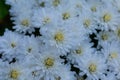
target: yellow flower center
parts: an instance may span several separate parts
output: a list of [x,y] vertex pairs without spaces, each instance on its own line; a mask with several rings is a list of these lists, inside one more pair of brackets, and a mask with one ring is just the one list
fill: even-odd
[[91,23],[90,19],[86,19],[86,21],[85,19],[83,24],[87,27],[89,27]]
[[12,49],[13,48],[17,47],[16,46],[16,45],[13,41],[11,44]]
[[97,11],[96,6],[92,6],[91,9],[92,12],[96,12]]
[[117,58],[118,56],[119,55],[115,52],[112,53],[108,56],[113,59]]
[[97,66],[95,64],[91,63],[89,66],[89,68],[88,68],[90,73],[92,73],[96,71],[97,70]]
[[63,18],[63,20],[69,19],[70,17],[70,13],[67,12],[62,14]]
[[55,77],[55,80],[61,80],[61,78],[59,77]]
[[22,25],[27,27],[28,25],[29,27],[29,23],[28,19],[24,19],[21,23]]
[[104,33],[101,35],[101,39],[105,41],[106,40],[108,40],[108,35]]
[[58,42],[62,42],[64,39],[64,37],[63,33],[59,32],[57,32],[54,37],[54,39]]
[[120,37],[120,28],[118,29],[117,30],[117,36]]
[[44,63],[47,68],[49,68],[53,66],[54,64],[54,59],[52,58],[48,58],[44,60]]
[[77,54],[82,54],[82,49],[80,48],[76,50],[75,50]]
[[49,17],[45,17],[43,21],[45,25],[46,24],[51,22],[51,21]]
[[10,78],[15,79],[17,79],[20,74],[17,70],[12,70],[10,73]]
[[104,13],[103,20],[105,22],[109,22],[110,21],[112,17],[111,14],[107,13],[105,15]]
[[85,80],[84,77],[79,77],[78,80]]
[[60,4],[60,0],[54,0],[53,3],[54,6],[58,6]]

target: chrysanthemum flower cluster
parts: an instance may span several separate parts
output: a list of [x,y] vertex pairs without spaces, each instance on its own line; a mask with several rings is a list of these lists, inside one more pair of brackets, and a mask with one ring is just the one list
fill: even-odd
[[14,25],[12,30],[5,29],[4,35],[0,36],[0,80],[120,80],[120,0],[6,0],[6,4],[10,5],[11,7],[10,9],[11,19]]

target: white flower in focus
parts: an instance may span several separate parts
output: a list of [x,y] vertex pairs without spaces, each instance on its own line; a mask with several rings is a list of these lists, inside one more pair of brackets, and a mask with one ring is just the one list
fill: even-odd
[[42,35],[41,38],[45,44],[49,46],[49,45],[54,48],[55,48],[60,52],[58,54],[64,55],[65,54],[68,52],[69,52],[69,50],[73,48],[73,46],[77,45],[80,40],[79,39],[80,34],[79,33],[81,32],[78,33],[73,30],[72,29],[74,28],[68,25],[64,25],[58,26],[60,25],[56,26],[51,26],[46,30],[42,30],[40,31]]
[[19,63],[15,63],[13,64],[6,64],[0,65],[1,68],[0,71],[2,74],[0,74],[0,79],[3,80],[23,80],[30,79],[29,72],[30,74],[30,70],[27,66],[26,68],[25,62],[24,64]]
[[37,38],[32,35],[33,36],[28,37],[30,36],[25,36],[22,41],[23,42],[22,45],[23,43],[22,47],[23,51],[21,51],[21,54],[23,54],[27,56],[33,56],[33,54],[38,54],[39,52],[40,46],[38,42]]
[[117,28],[118,23],[119,25],[119,21],[120,17],[119,14],[116,9],[117,8],[113,7],[113,5],[103,5],[103,8],[102,6],[96,14],[95,13],[96,20],[100,26],[98,27],[103,30],[108,30],[106,31],[110,30],[114,30],[113,31]]
[[19,52],[21,49],[21,43],[20,42],[22,38],[22,35],[18,34],[18,33],[7,30],[6,30],[3,36],[0,37],[0,52],[4,54],[3,55],[9,56],[12,55],[13,56],[14,54],[14,56],[19,53]]
[[105,75],[103,73],[105,72],[106,66],[105,62],[105,58],[104,58],[100,55],[96,54],[98,55],[92,53],[92,54],[87,55],[84,57],[82,57],[81,62],[78,63],[78,65],[80,69],[82,72],[81,71],[80,75],[83,75],[83,73],[87,75],[87,80],[95,80],[101,78],[99,77]]
[[[58,79],[63,80],[67,80],[67,79],[71,80],[75,80],[75,78],[72,72],[68,71],[70,70],[70,67],[69,66],[65,66],[63,63],[63,62],[62,58],[61,60],[58,54],[56,53],[59,53],[55,50],[51,48],[49,49],[47,49],[47,51],[42,50],[44,51],[40,54],[36,54],[35,57],[34,64],[35,64],[37,65],[32,67],[34,67],[34,71],[33,72],[35,71],[36,73],[34,75],[36,80],[40,79],[49,80],[60,80]],[[62,72],[60,71],[63,70]]]
[[[94,19],[94,16],[91,11],[87,10],[84,10],[80,15],[78,18],[79,22],[77,23],[82,26],[79,26],[80,28],[83,27],[85,30],[86,34],[92,34],[92,33],[97,31],[95,29],[99,28],[98,27]],[[87,13],[86,14],[86,12],[87,12]]]
[[99,32],[97,35],[96,33],[96,38],[98,41],[98,45],[103,46],[106,44],[110,43],[112,41],[116,38],[114,33],[111,31],[103,31]]
[[55,20],[59,20],[58,19],[56,11],[52,11],[51,9],[43,8],[41,9],[36,9],[32,12],[34,12],[32,17],[33,25],[39,28],[42,27],[47,27],[48,25],[48,27],[52,25],[50,24],[54,24],[58,21]]
[[16,24],[13,26],[13,30],[14,29],[19,32],[22,33],[28,33],[26,32],[31,33],[35,31],[34,28],[36,27],[32,24],[32,20],[31,19],[32,15],[30,14],[24,13],[26,14],[21,14],[15,17],[11,17],[13,18],[11,19],[15,21],[12,23]]
[[84,41],[81,41],[80,44],[73,48],[70,53],[68,57],[71,61],[72,59],[72,62],[77,64],[81,61],[79,60],[83,58],[81,57],[87,56],[87,55],[92,53],[96,50],[95,49],[91,47],[94,45],[87,40]]
[[14,23],[13,29],[15,29],[15,30],[20,32],[27,33],[27,32],[30,33],[34,32],[34,27],[36,26],[32,25],[32,19],[31,18],[33,14],[33,7],[35,7],[36,3],[36,1],[34,0],[25,0],[27,1],[22,0],[16,1],[18,0],[6,0],[6,3],[10,5],[11,6],[10,11],[11,17],[12,15],[11,20],[13,20],[13,25]]
[[106,58],[107,62],[106,64],[110,66],[111,67],[113,68],[110,68],[110,71],[116,72],[114,73],[120,72],[120,67],[119,69],[120,65],[120,59],[119,61],[120,57],[120,48],[119,50],[120,45],[118,41],[112,41],[111,43],[103,45],[102,48],[103,46],[102,53],[103,53],[105,58]]

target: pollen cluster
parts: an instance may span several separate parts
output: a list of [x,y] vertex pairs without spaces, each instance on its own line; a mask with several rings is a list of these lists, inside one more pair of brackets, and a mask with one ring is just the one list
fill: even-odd
[[104,13],[103,20],[105,22],[109,22],[110,21],[112,17],[111,14],[107,13],[105,15]]
[[54,37],[54,38],[56,41],[57,42],[62,42],[64,39],[64,34],[61,32],[57,32]]
[[76,54],[82,54],[82,49],[80,48],[76,50]]
[[28,19],[24,19],[21,23],[22,25],[27,27],[28,25],[29,27],[29,23]]
[[53,3],[54,6],[58,6],[60,4],[60,0],[54,0]]
[[87,27],[89,27],[91,23],[90,19],[86,19],[86,21],[85,19],[83,24]]
[[53,66],[54,64],[54,59],[52,58],[48,58],[44,60],[44,63],[47,68],[49,68]]
[[91,63],[89,66],[89,68],[88,68],[90,73],[92,73],[96,71],[97,70],[97,66],[95,64]]
[[20,74],[17,70],[12,70],[10,73],[10,78],[15,79],[17,79]]
[[70,17],[70,13],[67,12],[62,14],[63,18],[63,20],[69,19]]

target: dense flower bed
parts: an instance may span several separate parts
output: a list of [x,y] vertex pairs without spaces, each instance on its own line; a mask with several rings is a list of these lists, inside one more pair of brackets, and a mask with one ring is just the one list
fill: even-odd
[[11,19],[14,25],[12,30],[6,29],[4,33],[0,38],[0,80],[85,80],[120,80],[120,0],[6,0],[6,4],[11,6],[9,11],[11,15]]

